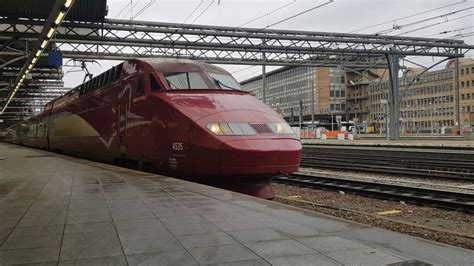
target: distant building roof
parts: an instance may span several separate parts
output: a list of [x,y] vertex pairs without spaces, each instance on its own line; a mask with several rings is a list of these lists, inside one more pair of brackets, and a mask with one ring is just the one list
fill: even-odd
[[[275,74],[283,72],[290,69],[294,68],[296,67],[293,66],[289,67],[282,67],[266,73],[266,75],[267,77]],[[245,80],[239,83],[242,85],[247,84],[254,81],[261,79],[262,75],[258,75],[251,78]]]

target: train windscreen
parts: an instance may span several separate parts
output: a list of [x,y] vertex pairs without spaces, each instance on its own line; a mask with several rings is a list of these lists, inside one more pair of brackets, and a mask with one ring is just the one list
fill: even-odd
[[209,74],[211,77],[220,88],[230,90],[241,90],[239,83],[231,76],[230,75],[214,73],[209,73]]
[[170,88],[174,90],[178,90],[199,89],[209,89],[208,85],[203,80],[199,73],[193,72],[169,72],[167,73],[163,73]]

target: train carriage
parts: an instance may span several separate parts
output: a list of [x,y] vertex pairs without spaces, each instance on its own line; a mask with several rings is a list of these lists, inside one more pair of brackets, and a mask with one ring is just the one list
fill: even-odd
[[287,123],[273,110],[241,89],[238,83],[228,72],[215,66],[189,60],[167,59],[133,59],[125,62],[78,86],[62,97],[56,99],[46,105],[43,113],[26,121],[28,130],[21,131],[27,126],[16,125],[9,130],[16,131],[9,140],[15,143],[41,148],[81,157],[133,166],[154,172],[227,188],[265,198],[272,198],[274,194],[270,184],[272,177],[282,173],[291,173],[298,170],[301,153],[301,144]]

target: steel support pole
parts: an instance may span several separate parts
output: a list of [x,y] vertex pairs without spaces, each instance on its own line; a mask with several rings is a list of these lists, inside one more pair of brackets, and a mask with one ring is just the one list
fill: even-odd
[[312,77],[311,92],[311,124],[312,128],[314,128],[315,116],[315,76],[313,70],[313,68],[311,68],[311,72],[313,73]]
[[[266,67],[265,63],[262,66],[262,100],[266,105]],[[262,58],[264,62],[265,62],[266,58],[266,57],[265,53],[262,53]]]
[[299,102],[299,127],[301,128],[303,124],[303,102],[301,99]]
[[333,113],[331,110],[331,131],[334,131],[334,125],[333,121],[334,121],[333,117]]
[[390,54],[391,55],[387,55],[387,59],[389,67],[390,75],[389,101],[389,112],[390,116],[389,131],[389,136],[391,140],[398,140],[400,137],[399,123],[400,111],[400,100],[399,81],[398,77],[399,69],[399,61],[400,59],[398,55],[394,55]]
[[459,77],[459,58],[457,57],[456,56],[455,61],[454,75],[455,77],[455,105],[456,123],[457,135],[461,135],[461,116],[460,111],[461,113],[460,100],[460,96]]

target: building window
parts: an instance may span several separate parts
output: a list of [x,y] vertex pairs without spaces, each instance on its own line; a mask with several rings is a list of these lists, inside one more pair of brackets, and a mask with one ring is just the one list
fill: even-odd
[[464,75],[464,69],[461,69],[461,75]]
[[466,68],[466,75],[470,74],[469,73],[469,68]]

